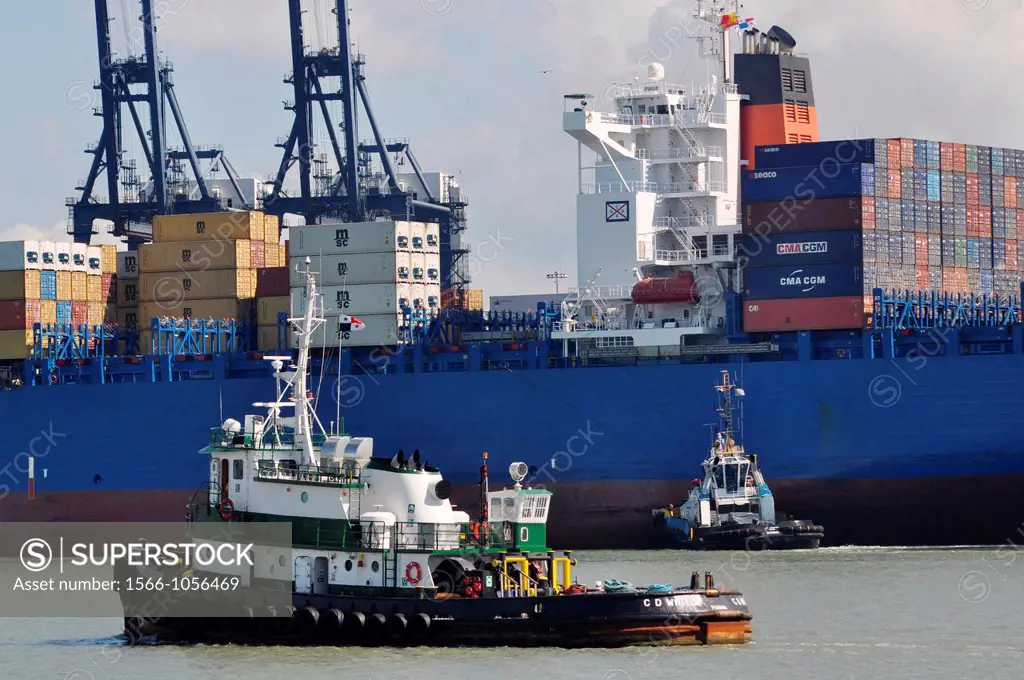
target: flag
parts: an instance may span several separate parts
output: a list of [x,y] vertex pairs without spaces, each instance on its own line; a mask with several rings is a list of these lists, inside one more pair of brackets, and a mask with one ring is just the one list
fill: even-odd
[[344,330],[347,325],[348,330],[355,331],[361,330],[365,328],[365,324],[360,320],[357,317],[345,315],[339,315],[339,324]]
[[738,22],[737,27],[740,30],[746,30],[754,27],[754,20],[751,16],[742,21]]
[[739,23],[738,15],[735,13],[728,13],[721,16],[720,26],[722,29],[726,29],[736,25]]

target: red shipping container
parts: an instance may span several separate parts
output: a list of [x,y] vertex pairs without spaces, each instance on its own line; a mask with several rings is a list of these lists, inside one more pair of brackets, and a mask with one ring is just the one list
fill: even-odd
[[929,279],[929,271],[927,266],[916,266],[916,287],[919,289],[925,290],[930,288]]
[[117,292],[116,283],[116,274],[110,273],[104,273],[101,278],[101,294],[102,300],[109,304],[112,303],[116,303]]
[[261,268],[265,267],[265,243],[262,241],[251,241],[251,266],[254,268]]
[[257,270],[257,278],[256,295],[258,298],[280,296],[286,296],[290,294],[289,283],[289,279],[290,271],[288,267],[277,267],[275,268],[265,268]]
[[72,324],[86,324],[88,320],[88,302],[84,301],[72,301],[71,307],[72,309]]
[[750,300],[744,301],[744,330],[748,332],[779,332],[809,330],[834,330],[863,328],[865,323],[864,297],[859,295],[855,296],[797,299]]
[[784,232],[791,233],[810,231],[824,231],[858,229],[862,225],[863,201],[870,200],[873,209],[873,199],[849,198],[834,198],[832,199],[816,199],[803,203],[794,201],[744,203],[742,209],[742,230],[744,234],[759,234],[765,236]]
[[1006,259],[1006,270],[1014,271],[1019,268],[1018,257],[1018,245],[1016,241],[1007,241],[1005,245]]
[[38,301],[29,301],[35,303],[35,320],[31,322],[26,313],[26,301],[22,300],[14,300],[12,301],[0,301],[0,330],[24,330],[30,328],[32,323],[39,322],[39,310]]

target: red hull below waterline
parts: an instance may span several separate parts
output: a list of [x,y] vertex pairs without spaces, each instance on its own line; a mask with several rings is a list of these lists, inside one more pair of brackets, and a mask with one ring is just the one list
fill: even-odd
[[[1018,531],[1024,524],[1024,509],[1008,500],[1017,498],[1024,483],[1024,474],[999,477],[833,480],[769,480],[778,513],[809,519],[825,527],[824,545],[922,545],[1005,544],[1008,539],[1024,538]],[[548,525],[549,544],[572,549],[646,549],[672,546],[672,541],[654,525],[651,509],[683,501],[691,480],[687,479],[607,482],[572,482],[553,484],[548,487],[556,494]],[[38,493],[33,501],[24,494],[9,494],[0,504],[0,522],[85,521],[183,522],[187,503],[194,496],[194,489],[111,492],[107,491]],[[455,486],[452,500],[465,511],[474,513],[479,492],[474,485]],[[978,504],[976,494],[978,488],[985,488],[989,498],[1006,500]],[[936,517],[935,508],[958,509]]]

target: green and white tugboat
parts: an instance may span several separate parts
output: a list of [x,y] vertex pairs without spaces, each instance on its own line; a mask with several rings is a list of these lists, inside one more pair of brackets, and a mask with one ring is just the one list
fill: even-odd
[[[299,337],[297,359],[270,356],[278,385],[276,401],[253,404],[266,409],[266,415],[247,415],[243,424],[230,418],[213,430],[211,444],[200,452],[211,458],[209,488],[191,500],[187,520],[194,523],[281,522],[292,523],[291,564],[280,564],[292,573],[290,608],[271,619],[245,616],[226,618],[128,618],[130,592],[121,592],[128,637],[184,642],[345,645],[432,645],[604,647],[646,644],[734,644],[750,641],[752,616],[741,593],[716,589],[711,574],[693,572],[686,587],[660,586],[638,587],[612,580],[588,587],[572,578],[576,561],[567,550],[558,554],[546,546],[546,527],[552,492],[523,486],[527,465],[511,464],[512,488],[489,490],[486,452],[480,474],[481,509],[478,518],[456,509],[449,500],[451,484],[414,454],[375,457],[372,438],[326,433],[314,410],[315,396],[306,390],[311,335],[323,322],[315,278],[306,263],[305,280],[308,303],[303,317],[290,320]],[[193,577],[220,576],[195,569]],[[252,601],[250,611],[265,605]]]

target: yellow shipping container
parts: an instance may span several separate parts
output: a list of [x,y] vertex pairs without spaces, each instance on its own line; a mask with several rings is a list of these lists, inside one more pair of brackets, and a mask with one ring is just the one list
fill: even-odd
[[56,299],[65,301],[72,300],[72,272],[68,271],[57,271],[55,275],[56,287]]
[[88,275],[84,272],[72,272],[71,277],[72,287],[70,300],[75,301],[87,301],[87,283]]
[[122,326],[138,325],[138,306],[133,306],[131,307],[117,307],[115,319],[116,323]]
[[139,301],[138,288],[138,279],[122,279],[118,278],[116,282],[117,294],[117,302],[116,304],[118,308],[132,308],[137,307]]
[[216,269],[247,269],[251,267],[251,242],[247,240],[232,241],[182,242],[142,244],[139,249],[140,272],[201,271]]
[[0,360],[17,359],[27,358],[30,355],[33,344],[33,331],[29,330],[7,330],[5,331],[0,331]]
[[40,300],[40,323],[45,324],[56,324],[56,300]]
[[143,302],[139,304],[139,318],[142,325],[148,327],[152,318],[175,317],[190,317],[198,320],[207,319],[234,319],[243,320],[252,317],[252,300],[222,299],[213,299],[209,300],[181,300],[173,303]]
[[86,290],[86,300],[89,302],[104,302],[102,287],[102,275],[87,275]]
[[232,211],[224,212],[198,214],[155,216],[153,220],[153,242],[158,244],[176,242],[217,241],[253,240],[260,241],[265,240],[264,215],[261,211]]
[[89,301],[87,309],[87,323],[91,325],[103,324],[106,310],[106,305],[102,302],[95,302]]
[[290,296],[270,296],[257,298],[257,323],[261,326],[276,325],[278,316],[280,312],[290,313]]
[[269,215],[264,215],[264,224],[265,236],[264,241],[269,244],[278,244],[280,241],[280,232],[279,219],[277,216]]
[[256,287],[256,269],[222,269],[193,272],[153,272],[141,273],[138,280],[139,300],[144,302],[181,299],[192,300],[227,298],[247,299],[255,297]]
[[[278,344],[278,330],[277,326],[262,326],[258,326],[257,341],[257,349],[261,351],[275,351],[279,349]],[[288,337],[283,337],[285,348],[288,349]]]
[[264,244],[265,251],[264,252],[264,268],[271,268],[278,267],[277,250],[276,246],[273,244]]
[[40,270],[16,270],[0,272],[0,300],[16,300],[37,299],[41,297]]
[[109,273],[116,274],[117,266],[117,247],[114,245],[102,245],[101,248],[102,252],[101,259],[101,273],[105,274]]

